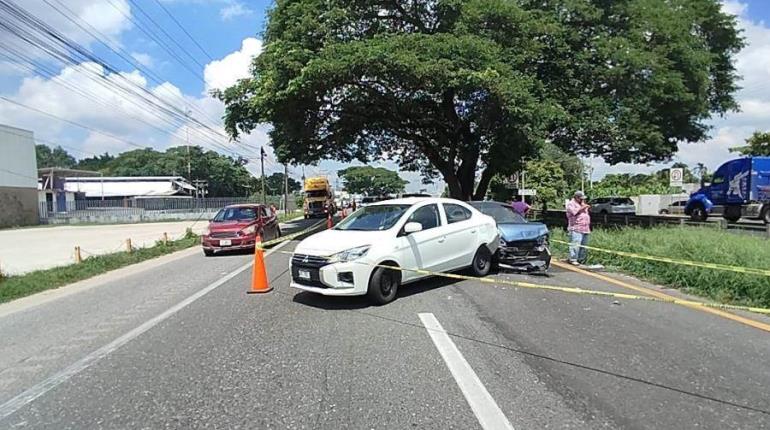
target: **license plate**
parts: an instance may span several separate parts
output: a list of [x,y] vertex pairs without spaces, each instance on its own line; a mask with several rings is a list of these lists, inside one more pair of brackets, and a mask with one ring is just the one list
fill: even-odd
[[230,240],[220,240],[220,246],[230,246],[232,245],[232,241]]
[[311,276],[309,271],[305,270],[298,270],[298,274],[299,278],[304,279],[311,279]]

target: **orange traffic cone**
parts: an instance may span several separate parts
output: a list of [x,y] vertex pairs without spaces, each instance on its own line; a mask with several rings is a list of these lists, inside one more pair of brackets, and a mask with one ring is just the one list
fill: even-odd
[[334,226],[331,213],[329,213],[327,217],[327,229],[330,229]]
[[261,246],[262,239],[258,234],[255,243],[255,247],[251,289],[246,293],[253,294],[266,293],[272,291],[272,287],[268,285],[268,283],[264,261],[264,252]]

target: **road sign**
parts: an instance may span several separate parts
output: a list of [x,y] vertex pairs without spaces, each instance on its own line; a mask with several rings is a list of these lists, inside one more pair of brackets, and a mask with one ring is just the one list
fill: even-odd
[[683,187],[683,180],[684,168],[670,168],[670,187]]
[[518,191],[518,195],[523,196],[535,196],[536,194],[536,190],[534,189],[519,189]]

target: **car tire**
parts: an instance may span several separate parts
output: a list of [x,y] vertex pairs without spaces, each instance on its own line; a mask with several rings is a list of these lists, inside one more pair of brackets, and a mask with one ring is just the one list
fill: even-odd
[[692,221],[699,222],[703,222],[707,220],[708,215],[705,208],[702,204],[697,204],[692,208],[690,217]]
[[213,250],[209,250],[205,249],[203,251],[205,256],[209,257],[214,255],[214,251]]
[[763,210],[762,212],[761,219],[766,225],[770,225],[770,205],[766,205]]
[[398,271],[381,267],[376,267],[370,278],[367,294],[368,299],[374,304],[379,305],[384,305],[394,300],[397,294],[398,288],[400,284],[400,275]]
[[492,264],[493,258],[492,254],[486,246],[482,245],[477,251],[473,258],[471,265],[471,270],[474,276],[479,277],[483,277],[488,275],[492,267],[493,263]]
[[665,209],[663,209],[658,212],[662,215],[668,215],[669,213],[669,211]]

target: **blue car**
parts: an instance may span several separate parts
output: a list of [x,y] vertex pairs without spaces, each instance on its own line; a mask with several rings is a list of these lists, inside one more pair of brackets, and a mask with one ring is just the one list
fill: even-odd
[[550,266],[551,256],[549,248],[549,230],[545,224],[537,222],[529,222],[519,214],[514,211],[509,204],[495,201],[475,201],[469,203],[481,212],[495,219],[500,235],[499,247],[494,260],[501,268],[532,272],[546,272]]

